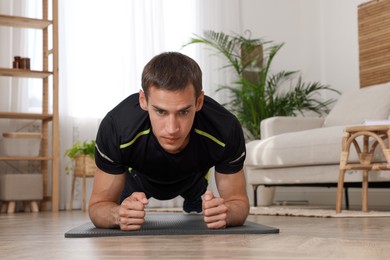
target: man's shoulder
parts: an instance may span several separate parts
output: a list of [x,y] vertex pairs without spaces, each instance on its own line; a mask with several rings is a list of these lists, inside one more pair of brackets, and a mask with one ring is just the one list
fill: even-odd
[[207,148],[208,156],[215,158],[215,169],[221,173],[235,173],[242,169],[242,165],[245,158],[245,141],[241,125],[235,115],[229,111],[223,106],[211,98],[205,97],[204,107],[199,111],[195,121],[194,132],[198,135],[198,139],[202,141]]
[[205,96],[204,104],[201,110],[197,113],[194,125],[194,127],[202,131],[219,139],[223,142],[228,141],[232,135],[232,132],[237,131],[241,131],[241,126],[236,116],[229,111],[223,106],[213,99],[207,96]]

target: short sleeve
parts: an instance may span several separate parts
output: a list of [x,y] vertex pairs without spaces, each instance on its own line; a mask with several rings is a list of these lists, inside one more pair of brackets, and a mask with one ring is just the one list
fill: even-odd
[[222,173],[228,174],[235,173],[241,170],[243,167],[246,156],[246,150],[245,141],[242,128],[240,124],[236,118],[233,122],[231,127],[229,127],[230,130],[228,136],[228,140],[226,143],[226,149],[224,153],[224,157],[222,162],[216,165],[215,168],[217,172]]
[[126,171],[126,166],[120,163],[121,159],[119,137],[116,128],[115,123],[109,113],[102,121],[99,127],[96,139],[95,160],[97,167],[101,170],[108,173],[115,174],[120,174]]

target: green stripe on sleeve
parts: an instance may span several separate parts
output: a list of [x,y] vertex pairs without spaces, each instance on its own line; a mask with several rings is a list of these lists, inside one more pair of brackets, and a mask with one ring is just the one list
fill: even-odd
[[130,142],[123,144],[120,145],[120,149],[122,149],[132,145],[140,136],[146,135],[150,133],[150,128],[137,134]]
[[213,136],[205,132],[198,129],[195,129],[195,132],[201,135],[210,139],[219,145],[223,147],[225,147],[225,144]]

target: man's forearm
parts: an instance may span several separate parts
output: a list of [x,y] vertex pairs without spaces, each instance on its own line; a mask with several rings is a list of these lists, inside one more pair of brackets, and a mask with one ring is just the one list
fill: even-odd
[[248,201],[238,200],[233,201],[224,202],[228,209],[227,216],[227,226],[239,226],[244,224],[247,217],[249,213],[249,203]]
[[101,202],[101,203],[90,205],[89,210],[89,215],[91,220],[96,227],[103,228],[118,228],[119,226],[119,205],[116,204],[111,202]]

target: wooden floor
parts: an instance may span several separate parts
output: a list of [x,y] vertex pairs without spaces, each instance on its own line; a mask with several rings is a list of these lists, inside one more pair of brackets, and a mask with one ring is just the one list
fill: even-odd
[[263,224],[280,228],[280,234],[255,235],[209,235],[187,236],[162,236],[87,238],[64,238],[64,233],[70,229],[89,221],[87,214],[80,211],[63,211],[58,213],[45,212],[31,213],[0,214],[0,259],[351,259],[355,260],[364,259],[390,259],[390,218],[321,218],[258,216],[249,216],[248,220]]

